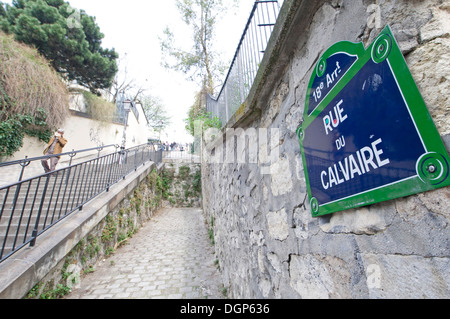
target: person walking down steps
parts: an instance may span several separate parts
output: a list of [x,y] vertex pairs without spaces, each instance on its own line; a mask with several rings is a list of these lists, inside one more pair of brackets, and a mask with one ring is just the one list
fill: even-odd
[[[44,152],[44,156],[61,154],[63,149],[68,141],[64,137],[64,129],[59,129],[51,139],[48,144]],[[60,158],[55,156],[41,161],[44,168],[45,173],[53,172],[55,170]],[[50,161],[50,167],[48,162],[48,161]]]

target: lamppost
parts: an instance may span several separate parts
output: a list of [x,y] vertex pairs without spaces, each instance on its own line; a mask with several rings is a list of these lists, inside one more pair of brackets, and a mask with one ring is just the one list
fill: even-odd
[[157,126],[157,127],[159,131],[159,140],[161,143],[161,136],[163,124],[163,122],[161,119],[159,122],[159,126]]
[[128,100],[125,100],[121,103],[123,104],[123,108],[125,112],[125,118],[123,136],[121,148],[121,152],[120,163],[122,163],[124,162],[124,158],[126,145],[126,132],[127,130],[129,113],[131,109],[132,101]]
[[127,131],[129,113],[131,109],[131,104],[133,103],[129,100],[125,100],[121,103],[123,104],[123,108],[125,112],[125,118],[124,127],[122,144],[121,149],[124,150],[125,150],[126,142],[126,129]]

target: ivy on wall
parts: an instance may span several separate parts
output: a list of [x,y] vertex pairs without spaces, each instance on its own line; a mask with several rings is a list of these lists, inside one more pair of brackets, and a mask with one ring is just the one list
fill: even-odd
[[35,116],[29,115],[16,114],[1,122],[0,123],[0,158],[9,157],[11,156],[23,146],[23,140],[26,135],[36,137],[45,142],[49,141],[53,132],[48,126],[45,120],[46,116],[45,110],[41,110],[40,114]]

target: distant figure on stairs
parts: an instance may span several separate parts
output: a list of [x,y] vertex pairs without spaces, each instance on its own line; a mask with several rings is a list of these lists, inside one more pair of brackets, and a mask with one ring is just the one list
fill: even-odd
[[[44,152],[44,156],[52,155],[61,154],[63,149],[68,141],[64,137],[64,129],[59,129],[51,139],[48,144]],[[41,161],[46,174],[47,173],[55,171],[57,165],[59,161],[60,157],[51,157],[53,158],[46,159]],[[48,160],[50,160],[50,165],[49,167]]]

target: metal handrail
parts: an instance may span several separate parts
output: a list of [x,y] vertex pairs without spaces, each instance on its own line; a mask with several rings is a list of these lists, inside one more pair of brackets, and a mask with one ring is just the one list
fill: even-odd
[[[35,171],[39,168],[42,169],[40,162],[43,160],[47,160],[56,157],[62,158],[67,156],[71,157],[70,158],[67,165],[72,166],[74,158],[78,155],[83,154],[92,155],[88,153],[97,152],[97,158],[103,150],[107,150],[111,148],[116,148],[110,151],[111,153],[118,150],[118,148],[121,146],[114,144],[97,147],[79,150],[58,154],[41,156],[37,157],[30,158],[26,157],[23,159],[0,163],[0,175],[3,177],[0,186],[4,186],[5,183],[9,183],[13,181],[21,181],[24,177],[25,171],[27,167],[33,167],[34,171],[29,172],[29,170],[27,170],[29,177],[40,175],[40,170],[39,172]],[[14,179],[13,175],[15,175],[15,180]]]
[[63,153],[54,155],[50,155],[38,157],[30,158],[27,157],[24,159],[0,163],[0,168],[9,166],[14,165],[21,165],[28,162],[36,161],[45,159],[49,159],[55,157],[70,156],[74,154],[76,154],[94,151],[95,150],[100,152],[104,149],[112,147],[118,148],[119,146],[116,144],[112,144],[110,145],[102,146],[98,147],[80,150],[75,151],[74,149],[70,152]]
[[178,161],[186,163],[200,163],[201,159],[200,154],[196,153],[191,153],[187,151],[171,150],[173,151],[163,151],[163,160],[171,160]]
[[261,0],[255,2],[237,48],[228,73],[220,92],[216,99],[207,93],[206,101],[207,112],[220,119],[223,128],[247,97],[255,79],[261,62],[279,13],[283,0]]
[[34,246],[38,237],[43,233],[73,213],[82,210],[84,205],[105,191],[109,191],[110,187],[126,177],[130,173],[150,161],[157,163],[162,162],[162,151],[154,151],[152,144],[145,144],[125,150],[121,150],[89,160],[49,173],[20,181],[10,185],[0,188],[0,263],[8,258],[27,245]]

